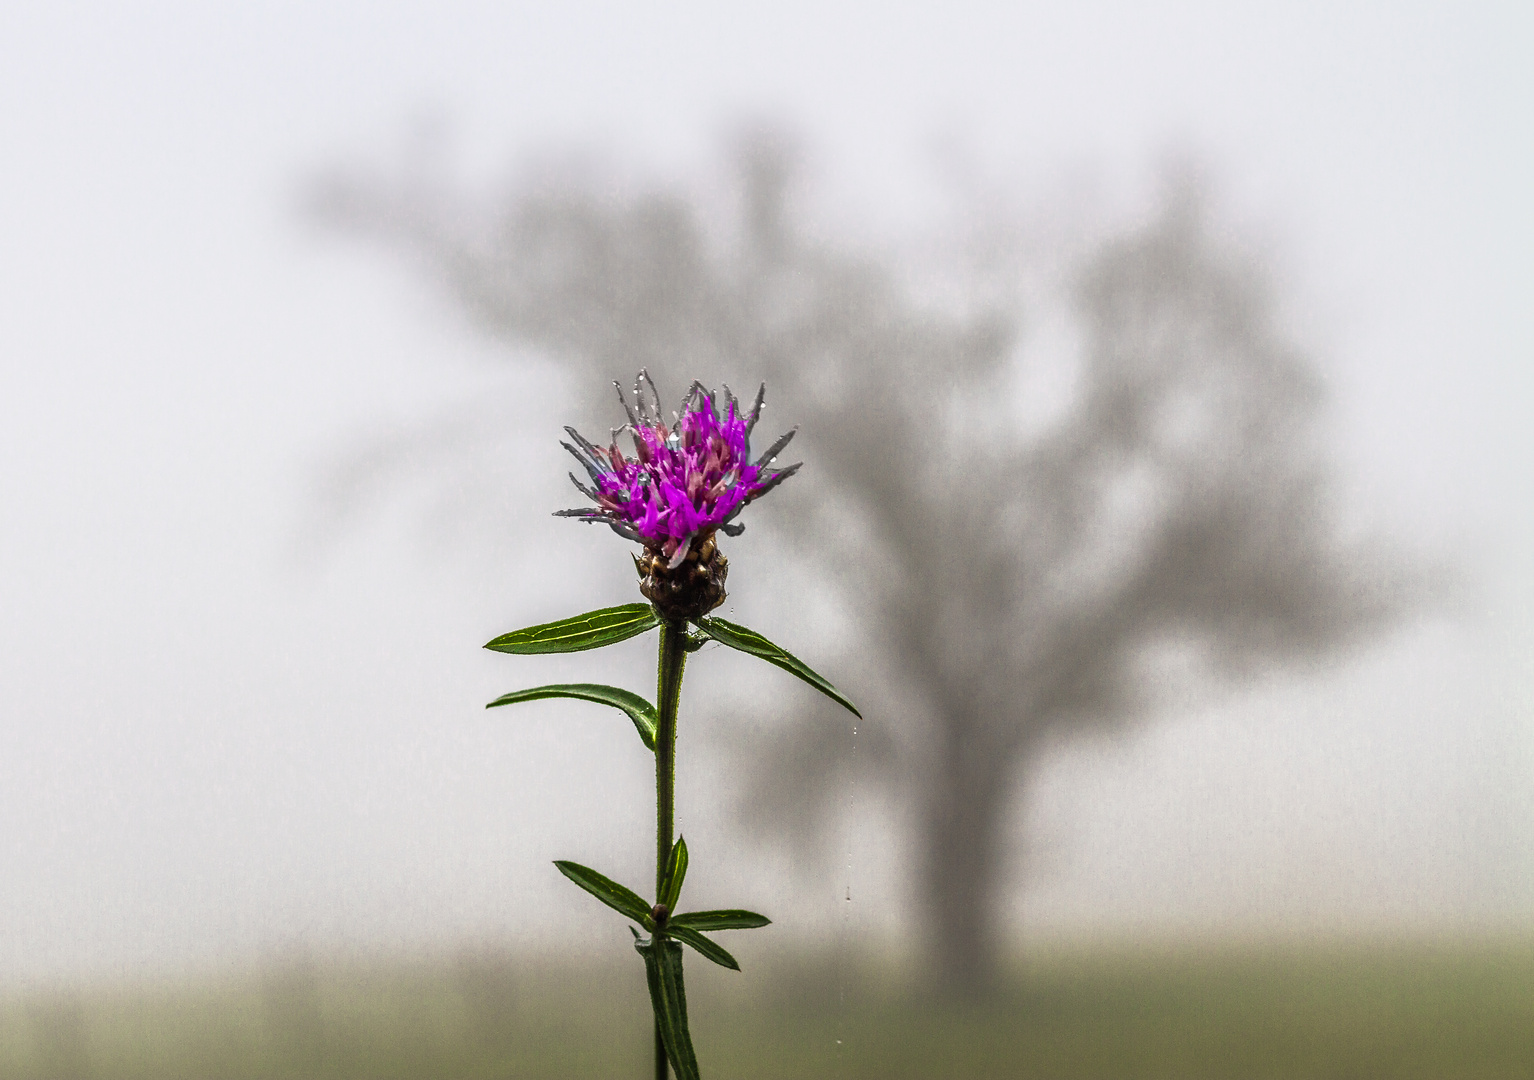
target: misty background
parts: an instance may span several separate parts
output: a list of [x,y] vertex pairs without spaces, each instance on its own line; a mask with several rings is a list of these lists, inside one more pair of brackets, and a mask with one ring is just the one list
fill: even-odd
[[[0,13],[0,192],[4,654],[0,725],[0,977],[12,984],[198,968],[298,950],[405,950],[623,933],[575,899],[547,862],[568,857],[635,877],[647,851],[649,763],[620,723],[578,708],[486,715],[481,704],[509,688],[590,671],[590,656],[526,668],[477,648],[496,632],[632,597],[621,541],[547,516],[569,502],[559,427],[612,424],[609,389],[538,349],[499,341],[407,243],[359,243],[312,213],[317,176],[373,177],[407,205],[446,191],[445,223],[466,230],[529,177],[586,177],[600,209],[661,189],[688,192],[723,230],[739,187],[727,150],[752,131],[793,131],[803,154],[796,219],[816,246],[918,267],[944,265],[941,243],[998,219],[1036,228],[1039,248],[1144,230],[1157,220],[1180,169],[1193,174],[1214,248],[1237,251],[1267,279],[1277,327],[1321,376],[1319,434],[1343,519],[1423,566],[1452,565],[1454,587],[1333,661],[1289,666],[1213,695],[1170,696],[1125,734],[1052,744],[1008,813],[1000,914],[1007,933],[1110,936],[1308,932],[1456,933],[1527,927],[1534,910],[1534,726],[1531,722],[1530,277],[1529,23],[1510,9],[1382,6],[1239,14],[1216,6],[904,9],[873,19],[849,7],[505,9],[145,6],[131,14],[88,5]],[[748,828],[735,801],[753,772],[747,740],[769,742],[810,693],[712,653],[694,671],[685,707],[709,733],[683,749],[679,820],[700,867],[698,899],[767,909],[786,935],[892,940],[918,911],[897,793],[853,768],[832,777],[833,823],[817,835]],[[880,692],[843,644],[849,631],[781,515],[730,544],[732,615],[794,649],[859,699]],[[601,653],[605,679],[638,688],[653,676],[646,647]],[[807,450],[796,499],[831,498],[835,476]],[[809,422],[773,384],[769,427]],[[845,756],[880,754],[876,732],[843,729]],[[759,717],[740,707],[764,690],[782,694],[784,715]],[[724,359],[716,371],[739,390],[769,375]],[[1018,400],[1059,399],[1047,370]]]

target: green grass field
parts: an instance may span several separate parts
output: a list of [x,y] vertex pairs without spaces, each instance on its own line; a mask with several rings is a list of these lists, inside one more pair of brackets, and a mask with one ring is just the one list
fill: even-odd
[[[950,1006],[931,1000],[894,965],[809,957],[774,965],[758,961],[736,976],[688,956],[689,994],[695,1040],[705,1075],[720,1080],[814,1078],[1222,1078],[1534,1078],[1534,942],[1516,944],[1226,947],[1217,949],[1105,950],[1049,949],[1014,968],[1000,994],[984,1005]],[[9,996],[0,1005],[0,1076],[10,1080],[189,1080],[461,1078],[648,1078],[648,1009],[640,960],[614,967],[463,955],[431,963],[276,965],[248,976],[196,984]]]

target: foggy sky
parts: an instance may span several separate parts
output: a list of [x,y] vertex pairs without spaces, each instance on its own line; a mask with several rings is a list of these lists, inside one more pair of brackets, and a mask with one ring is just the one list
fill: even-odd
[[[608,717],[577,713],[483,714],[482,702],[531,678],[589,672],[589,657],[519,669],[477,647],[511,627],[628,598],[620,544],[546,516],[565,502],[558,424],[538,398],[588,392],[545,377],[508,382],[490,345],[402,268],[307,232],[293,211],[294,188],[310,168],[335,159],[387,160],[440,118],[459,174],[487,185],[517,150],[555,143],[616,147],[664,175],[691,175],[723,123],[743,113],[786,116],[814,140],[827,234],[905,229],[942,212],[924,178],[962,151],[988,175],[1045,191],[1095,185],[1132,206],[1168,149],[1191,152],[1211,170],[1226,217],[1270,244],[1296,336],[1322,356],[1337,402],[1332,428],[1359,517],[1460,562],[1467,582],[1451,612],[1403,631],[1344,671],[1274,684],[1109,743],[1062,752],[1032,806],[1036,878],[1020,912],[1034,927],[1130,933],[1196,925],[1355,925],[1373,919],[1429,928],[1534,917],[1534,618],[1529,423],[1534,244],[1531,25],[1506,5],[1291,7],[1255,15],[1222,5],[909,5],[872,20],[856,5],[534,7],[148,4],[12,6],[0,13],[0,503],[0,679],[0,983],[63,972],[129,973],[303,946],[406,947],[588,923],[546,865],[558,856],[624,869],[644,861],[648,764]],[[469,399],[485,401],[505,467],[461,482],[462,498],[501,499],[505,543],[428,527],[406,499],[332,536],[308,514],[314,478],[351,447]],[[851,869],[818,894],[761,901],[824,927],[826,901],[850,884],[871,928],[903,912],[872,807],[854,816]],[[713,889],[773,897],[773,855],[721,850],[733,834],[704,801],[731,778],[702,772],[689,792],[683,762],[682,827],[716,852]],[[785,627],[795,614],[742,584],[733,598],[744,621]],[[613,680],[643,687],[650,657],[642,648],[616,656]],[[732,563],[771,558],[770,536],[747,535]],[[726,660],[688,695],[730,694]],[[561,590],[526,587],[528,550]]]

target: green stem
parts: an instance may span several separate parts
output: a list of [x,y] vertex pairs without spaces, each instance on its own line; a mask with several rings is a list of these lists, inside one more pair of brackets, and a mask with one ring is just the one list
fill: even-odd
[[[660,895],[667,863],[673,843],[675,799],[675,752],[677,716],[686,655],[687,633],[685,620],[666,619],[661,624],[658,664],[657,712],[658,720],[655,744],[657,812],[656,896]],[[656,1080],[667,1080],[667,1061],[658,1025],[656,1029],[655,1072]]]

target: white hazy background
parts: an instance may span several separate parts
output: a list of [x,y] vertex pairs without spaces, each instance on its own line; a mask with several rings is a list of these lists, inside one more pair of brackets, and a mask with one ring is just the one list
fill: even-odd
[[[447,130],[456,178],[490,185],[520,151],[572,144],[605,148],[661,177],[705,169],[722,125],[741,114],[782,117],[807,134],[828,215],[865,236],[922,222],[935,145],[964,145],[995,174],[1056,188],[1079,171],[1146,193],[1167,147],[1191,152],[1215,179],[1221,219],[1270,242],[1297,338],[1324,360],[1341,471],[1365,518],[1460,569],[1457,599],[1327,674],[1287,678],[1053,759],[1027,806],[1033,874],[1014,891],[1017,926],[1036,934],[1517,931],[1534,925],[1534,317],[1534,16],[1522,4],[371,4],[131,4],[9,3],[0,14],[0,984],[185,971],[299,949],[433,949],[467,941],[530,942],[551,931],[620,935],[550,869],[555,856],[638,872],[650,830],[647,763],[624,722],[593,708],[487,715],[482,702],[528,680],[608,661],[531,668],[478,649],[493,633],[609,602],[624,544],[546,515],[566,503],[555,401],[586,393],[550,373],[514,379],[502,353],[402,262],[313,231],[293,209],[302,178],[334,160],[395,164],[417,130]],[[456,534],[407,493],[343,528],[314,513],[322,474],[359,445],[486,394],[508,400],[504,498],[526,500],[518,535]],[[682,826],[702,839],[718,899],[770,909],[789,933],[887,934],[905,914],[899,853],[887,849],[873,803],[851,799],[850,864],[779,885],[785,855],[739,843],[701,761],[683,762]],[[614,657],[616,677],[641,687],[651,663],[645,648]],[[860,914],[838,924],[834,901],[850,886]]]

